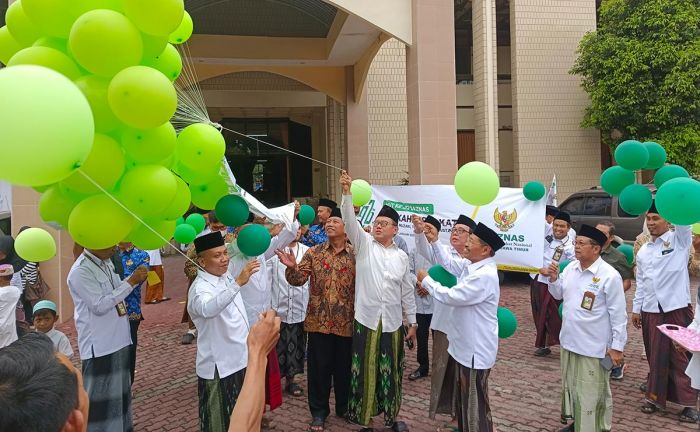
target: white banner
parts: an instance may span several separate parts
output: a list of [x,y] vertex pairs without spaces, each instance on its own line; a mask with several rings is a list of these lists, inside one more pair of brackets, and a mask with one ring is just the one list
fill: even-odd
[[490,204],[476,208],[462,201],[456,193],[452,185],[381,186],[372,185],[373,194],[372,199],[367,205],[362,207],[359,217],[363,226],[371,223],[376,215],[384,204],[391,206],[400,213],[399,234],[404,237],[410,249],[414,249],[413,227],[409,217],[413,214],[432,215],[438,219],[442,225],[440,240],[448,245],[452,226],[459,215],[463,214],[490,227],[502,237],[506,245],[497,252],[495,258],[501,270],[524,272],[535,272],[543,265],[545,199],[534,202],[528,200],[523,196],[522,189],[508,188],[501,188],[497,198]]

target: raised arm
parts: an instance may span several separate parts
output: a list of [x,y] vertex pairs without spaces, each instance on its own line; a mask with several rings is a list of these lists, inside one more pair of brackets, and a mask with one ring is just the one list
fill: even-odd
[[288,246],[294,238],[300,226],[300,225],[297,219],[292,223],[291,228],[285,227],[278,235],[274,237],[270,243],[270,245],[264,254],[265,260],[272,258],[275,254],[276,250],[284,248]]
[[422,281],[423,287],[427,289],[434,298],[444,304],[454,306],[468,306],[478,304],[484,301],[493,294],[484,284],[484,275],[478,273],[471,274],[461,279],[454,287],[449,288],[436,281],[429,276],[425,277]]
[[354,248],[356,253],[366,248],[366,246],[371,239],[371,235],[364,231],[359,221],[356,219],[352,202],[352,196],[350,191],[350,187],[352,180],[344,170],[341,175],[340,182],[342,187],[343,193],[341,205],[341,214],[345,227],[345,231],[348,238]]
[[72,294],[83,301],[91,312],[97,315],[104,315],[110,311],[127,297],[135,287],[145,280],[147,273],[144,267],[140,267],[128,278],[124,280],[115,288],[105,292],[98,287],[94,276],[90,271],[83,267],[78,267],[70,273],[68,280],[69,287],[72,287]]
[[280,258],[280,262],[287,266],[285,273],[285,278],[290,285],[297,286],[302,286],[309,280],[312,269],[313,259],[313,254],[312,249],[307,250],[299,264],[296,263],[294,257],[290,254],[285,257],[282,256],[283,251],[278,251],[278,255]]

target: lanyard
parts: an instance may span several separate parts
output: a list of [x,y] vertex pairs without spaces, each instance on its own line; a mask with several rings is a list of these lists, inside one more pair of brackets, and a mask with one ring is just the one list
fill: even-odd
[[113,279],[109,273],[99,264],[88,255],[84,253],[83,254],[84,256],[99,269],[102,273],[106,275],[114,291],[115,288]]

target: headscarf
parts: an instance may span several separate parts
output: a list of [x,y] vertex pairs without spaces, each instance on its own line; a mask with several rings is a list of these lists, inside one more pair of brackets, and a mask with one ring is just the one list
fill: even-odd
[[0,235],[0,252],[3,252],[6,256],[4,259],[0,260],[0,264],[11,264],[15,272],[19,272],[27,263],[27,262],[18,256],[15,251],[14,246],[14,240],[12,236],[6,235]]

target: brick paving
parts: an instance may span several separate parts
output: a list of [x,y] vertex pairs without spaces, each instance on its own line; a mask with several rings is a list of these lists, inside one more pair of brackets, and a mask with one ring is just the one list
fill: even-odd
[[[197,431],[197,390],[194,366],[196,345],[180,346],[180,338],[186,327],[180,320],[185,297],[186,281],[183,272],[183,257],[165,257],[166,292],[173,300],[161,304],[144,306],[145,320],[140,327],[136,377],[134,387],[134,414],[136,431]],[[501,304],[513,310],[519,321],[518,332],[509,339],[501,341],[497,363],[491,373],[490,392],[494,419],[499,431],[555,431],[562,427],[559,422],[560,391],[559,351],[555,347],[551,356],[545,359],[533,357],[534,330],[529,303],[529,289],[525,284],[527,280],[507,280],[501,291]],[[630,325],[626,357],[628,366],[623,382],[612,382],[614,402],[614,431],[687,431],[698,430],[698,426],[680,423],[677,418],[678,407],[669,407],[668,412],[646,415],[638,411],[643,397],[638,387],[647,374],[648,367],[641,355],[643,349],[641,333]],[[433,421],[427,417],[430,381],[425,379],[412,382],[405,379],[403,401],[400,418],[408,423],[412,431],[423,432],[434,431],[448,419],[443,416]],[[277,431],[305,431],[310,418],[305,398],[286,397],[283,406],[269,415]],[[327,422],[327,430],[331,432],[359,430],[331,414]],[[58,327],[69,336],[77,354],[73,321],[69,321]],[[409,352],[406,375],[416,368],[415,352]],[[628,304],[631,304],[633,290],[627,293]],[[381,425],[381,418],[376,418],[375,425]],[[696,279],[692,286],[699,285]],[[304,378],[301,384],[306,387]]]

